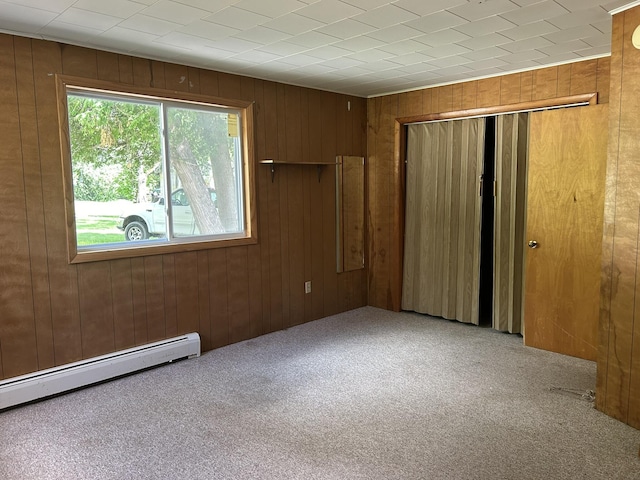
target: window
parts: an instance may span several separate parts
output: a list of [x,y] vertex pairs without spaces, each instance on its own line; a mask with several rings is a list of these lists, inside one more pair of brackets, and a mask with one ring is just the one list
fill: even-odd
[[159,95],[157,91],[117,91],[62,79],[59,91],[64,95],[63,130],[68,139],[63,145],[66,198],[74,201],[67,205],[67,218],[74,219],[68,231],[71,262],[209,248],[255,242],[255,229],[250,220],[252,211],[250,145],[252,106],[245,102],[214,100],[192,96]]

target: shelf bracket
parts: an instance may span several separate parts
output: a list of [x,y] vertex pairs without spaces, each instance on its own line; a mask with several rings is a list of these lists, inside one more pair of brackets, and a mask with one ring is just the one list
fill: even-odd
[[318,180],[319,184],[321,180],[322,168],[323,170],[323,165],[317,165],[317,170]]
[[270,167],[271,175],[271,183],[274,183],[275,171],[275,163],[272,163]]

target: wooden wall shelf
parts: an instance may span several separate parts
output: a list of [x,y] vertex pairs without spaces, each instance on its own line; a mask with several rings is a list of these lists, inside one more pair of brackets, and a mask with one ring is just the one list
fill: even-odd
[[272,159],[259,160],[259,164],[270,165],[271,173],[271,181],[273,184],[275,176],[276,165],[309,165],[316,166],[318,174],[318,182],[320,182],[322,170],[325,166],[335,166],[338,162],[298,162],[280,161]]

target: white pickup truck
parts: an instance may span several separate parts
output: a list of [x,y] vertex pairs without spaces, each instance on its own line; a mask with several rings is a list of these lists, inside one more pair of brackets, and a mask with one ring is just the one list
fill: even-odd
[[[120,223],[116,226],[124,232],[126,241],[135,241],[144,240],[154,237],[166,237],[166,219],[164,198],[160,197],[156,202],[134,204],[120,216]],[[198,231],[186,192],[181,187],[172,193],[171,199],[174,235],[183,236],[196,235]],[[212,201],[216,202],[216,194],[214,190],[210,189]]]

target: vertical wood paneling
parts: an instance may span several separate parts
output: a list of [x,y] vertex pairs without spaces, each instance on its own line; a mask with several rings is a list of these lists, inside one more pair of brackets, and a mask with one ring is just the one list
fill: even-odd
[[2,36],[0,40],[0,49],[7,53],[0,57],[0,81],[3,86],[0,96],[0,107],[3,113],[0,119],[0,129],[6,136],[0,154],[0,159],[3,169],[0,179],[0,202],[4,205],[3,218],[3,227],[0,233],[0,243],[3,253],[0,265],[0,303],[2,311],[0,322],[0,343],[2,341],[3,371],[6,376],[18,375],[38,368],[37,350],[28,244],[27,217],[23,164],[20,160],[23,156],[20,134],[20,122],[13,37]]
[[134,342],[136,346],[147,343],[148,334],[147,329],[146,293],[144,263],[144,258],[136,258],[131,260],[131,288],[133,303]]
[[115,82],[119,81],[120,78],[119,73],[119,62],[118,55],[113,53],[107,52],[100,51],[96,52],[97,60],[97,78],[101,80]]
[[[322,211],[323,251],[324,263],[323,279],[324,285],[323,295],[324,305],[324,315],[329,316],[338,312],[338,291],[336,267],[336,219],[335,212],[336,206],[335,169],[325,169],[321,178],[323,206]],[[337,113],[337,97],[328,93],[321,92],[322,108],[320,113],[322,120],[321,132],[322,136],[322,160],[328,162],[335,161],[337,149],[337,139],[334,125]]]
[[58,127],[58,116],[55,93],[55,80],[51,72],[62,72],[61,46],[54,43],[34,40],[32,44],[37,115],[38,140],[41,163],[41,172],[43,188],[43,199],[51,300],[55,363],[58,365],[80,360],[82,355],[80,320],[76,267],[67,263],[66,231],[60,156],[60,143]]
[[501,77],[500,90],[500,104],[511,104],[520,102],[521,92],[521,74],[514,74]]
[[593,92],[597,91],[598,60],[591,60],[587,61],[571,64],[571,82],[569,95],[573,95]]
[[113,328],[113,312],[111,290],[111,273],[108,263],[100,262],[100,263],[80,265],[78,269],[78,278],[81,319],[82,353],[84,358],[98,356],[115,350],[115,340]]
[[172,337],[178,334],[177,306],[176,295],[175,255],[162,255],[163,286],[164,292],[164,305],[165,329],[167,337]]
[[198,332],[201,339],[201,348],[205,351],[212,348],[211,324],[210,311],[210,272],[208,251],[198,251],[197,256],[198,286],[198,295],[199,317]]
[[133,303],[132,275],[131,260],[127,259],[123,259],[110,262],[110,270],[113,307],[113,330],[115,350],[121,350],[135,346],[134,308]]
[[197,251],[177,254],[174,256],[175,264],[176,294],[177,329],[179,334],[194,332],[198,331],[199,319],[198,292],[199,294],[198,278]]
[[36,105],[32,49],[32,40],[14,36],[17,89],[19,108],[20,132],[26,206],[29,252],[36,335],[38,369],[50,368],[55,365],[54,354],[53,331],[51,316],[51,303],[49,287],[49,271],[47,261],[47,252],[43,198],[43,187],[41,177],[40,152],[38,146],[37,113]]
[[258,332],[254,333],[254,329],[259,329],[259,325],[251,325],[250,318],[248,287],[249,283],[247,269],[247,247],[235,247],[226,250],[227,260],[227,304],[229,319],[229,339],[231,343],[242,341],[257,335]]
[[532,100],[538,100],[557,97],[558,73],[557,67],[550,67],[534,71],[533,76],[533,89]]
[[164,302],[163,259],[159,256],[145,257],[143,264],[144,268],[145,300],[145,307],[147,315],[147,337],[149,342],[157,341],[166,338],[165,307]]
[[227,276],[223,273],[228,271],[226,251],[221,249],[216,249],[208,252],[209,260],[209,266],[211,273],[209,280],[210,291],[209,292],[210,303],[211,335],[212,348],[216,348],[230,343],[229,329],[228,288]]
[[[598,356],[597,397],[597,407],[606,413],[635,427],[640,428],[640,349],[637,300],[639,275],[637,257],[640,246],[640,202],[637,195],[640,170],[637,160],[637,152],[640,147],[640,137],[637,131],[637,112],[640,105],[640,86],[636,80],[640,71],[640,52],[632,46],[630,39],[633,31],[640,22],[640,7],[636,7],[613,16],[612,53],[610,65],[610,102],[608,158],[605,195],[603,250],[600,315],[600,342]],[[602,64],[597,66],[598,73],[607,70]]]
[[555,96],[561,97],[570,95],[571,90],[572,78],[572,64],[565,64],[557,67],[558,72],[557,83],[557,90]]
[[501,77],[495,77],[491,78],[485,79],[478,81],[477,92],[477,107],[483,107],[501,104],[500,100],[501,92],[500,88],[501,82]]
[[119,55],[118,58],[119,82],[127,84],[134,84],[134,75],[132,57],[124,55]]
[[530,72],[522,72],[520,75],[521,80],[520,89],[520,93],[521,93],[519,101],[524,102],[531,101],[533,94],[533,72],[529,71]]

